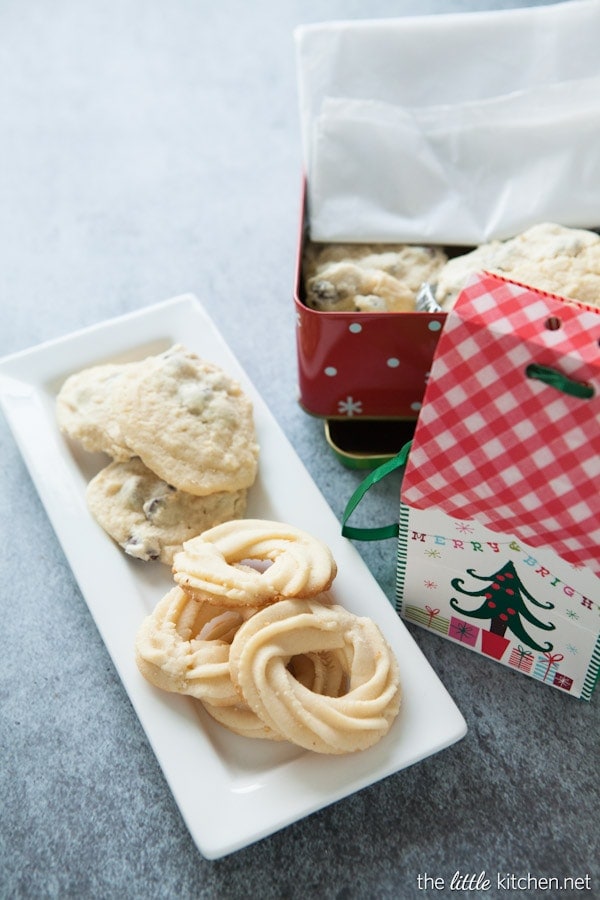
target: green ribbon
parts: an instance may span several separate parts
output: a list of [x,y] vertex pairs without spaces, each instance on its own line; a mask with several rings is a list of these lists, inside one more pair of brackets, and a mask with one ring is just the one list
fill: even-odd
[[361,482],[348,501],[342,517],[342,535],[351,539],[366,541],[373,541],[399,536],[399,525],[398,521],[386,526],[363,528],[350,526],[346,524],[349,518],[371,486],[381,480],[394,471],[406,464],[412,442],[407,442],[397,455],[388,460],[374,470]]
[[570,379],[568,376],[557,370],[540,364],[533,363],[527,366],[526,371],[527,377],[538,380],[561,391],[566,394],[582,399],[590,399],[594,394],[594,389],[592,385]]

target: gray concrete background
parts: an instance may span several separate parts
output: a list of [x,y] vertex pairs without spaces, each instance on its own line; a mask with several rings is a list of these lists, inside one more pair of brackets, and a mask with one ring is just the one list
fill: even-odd
[[[297,401],[292,293],[302,170],[292,35],[295,25],[312,21],[507,7],[515,3],[368,0],[209,2],[205,0],[106,0],[102,2],[1,0],[0,16],[0,356],[188,291],[198,294],[338,516],[363,474],[342,468],[325,445],[322,424],[300,411]],[[450,880],[454,872],[537,876],[590,876],[597,896],[600,889],[598,866],[597,751],[598,702],[583,704],[411,626],[412,633],[467,718],[469,733],[460,744],[223,860],[205,861],[195,848],[83,600],[3,417],[0,417],[0,502],[2,611],[0,685],[0,898],[297,898],[399,898],[455,896],[450,890],[419,890],[419,874]],[[390,541],[358,547],[388,596],[393,597],[394,547]],[[396,514],[397,485],[392,478],[369,495],[368,516],[380,522]],[[552,896],[552,891],[469,890],[467,896]]]

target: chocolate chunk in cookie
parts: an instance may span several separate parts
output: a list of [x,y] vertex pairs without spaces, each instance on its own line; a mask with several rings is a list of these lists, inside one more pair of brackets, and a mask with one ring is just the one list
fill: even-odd
[[157,560],[170,566],[175,553],[180,550],[185,541],[220,523],[241,517],[246,510],[246,489],[229,492],[217,492],[207,496],[195,496],[179,490],[165,482],[148,469],[139,458],[134,458],[124,462],[113,462],[98,473],[88,485],[86,497],[90,510],[100,525],[130,556],[144,560]]

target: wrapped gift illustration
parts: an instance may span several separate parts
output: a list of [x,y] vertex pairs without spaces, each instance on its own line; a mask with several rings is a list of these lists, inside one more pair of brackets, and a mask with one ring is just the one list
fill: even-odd
[[519,644],[518,646],[513,648],[509,656],[508,664],[518,669],[529,673],[533,664],[534,658],[533,651],[525,649]]
[[533,676],[543,681],[549,681],[554,685],[556,674],[557,676],[559,663],[564,660],[564,655],[560,653],[551,653],[547,651],[543,655],[538,657],[533,671]]
[[405,613],[407,618],[425,627],[439,632],[443,634],[448,634],[449,622],[448,618],[440,617],[440,608],[432,608],[429,604],[425,604],[424,607],[418,606],[407,606]]
[[449,635],[454,638],[472,647],[476,644],[480,629],[473,625],[452,615],[450,619]]
[[553,685],[568,691],[572,688],[573,684],[573,680],[567,676],[559,672],[554,675]]

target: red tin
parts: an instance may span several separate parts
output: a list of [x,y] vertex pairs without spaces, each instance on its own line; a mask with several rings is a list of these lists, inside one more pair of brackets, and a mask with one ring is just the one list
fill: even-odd
[[306,206],[303,202],[297,262],[294,300],[296,311],[296,339],[300,404],[307,413],[328,419],[363,418],[416,420],[422,401],[428,375],[446,314],[442,313],[324,312],[309,308],[304,301],[302,270],[304,248],[307,237]]

